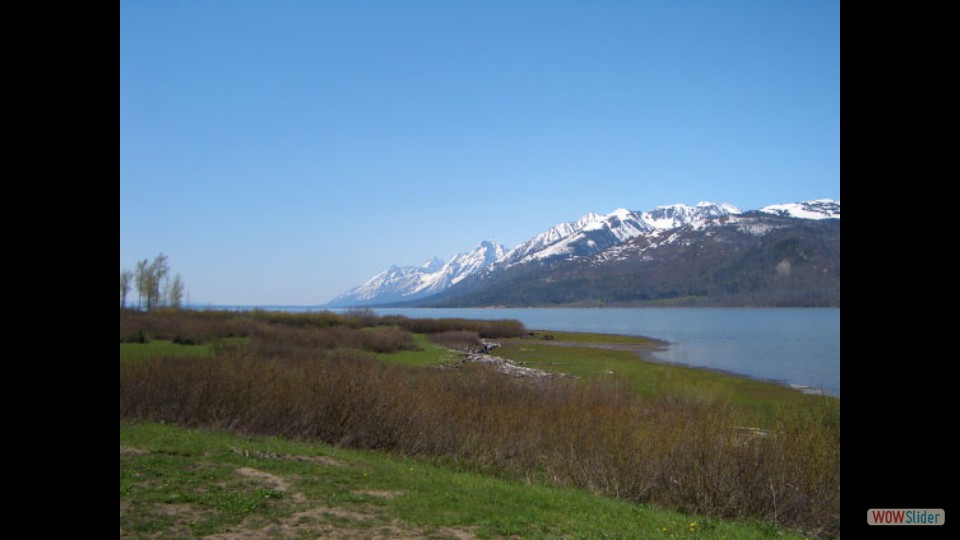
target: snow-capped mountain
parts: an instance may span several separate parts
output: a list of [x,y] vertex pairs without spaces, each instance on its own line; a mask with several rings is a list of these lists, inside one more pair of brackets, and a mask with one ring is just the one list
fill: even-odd
[[628,210],[620,209],[610,214],[602,215],[590,212],[576,221],[561,223],[537,235],[511,250],[500,260],[493,264],[488,271],[492,271],[534,261],[565,255],[584,255],[640,234],[649,228],[640,220],[638,215]]
[[477,245],[472,251],[456,255],[435,273],[431,275],[423,290],[431,292],[437,292],[455,284],[483,269],[503,257],[507,249],[502,245],[486,240]]
[[699,202],[694,208],[683,204],[677,204],[658,207],[642,214],[644,222],[648,223],[654,230],[672,229],[688,225],[702,226],[707,220],[733,214],[738,214],[742,213],[740,209],[728,203]]
[[609,214],[603,215],[588,213],[575,222],[562,223],[538,235],[508,252],[504,258],[492,265],[488,272],[530,262],[564,256],[586,256],[602,251],[629,239],[659,230],[676,228],[687,225],[702,226],[707,220],[727,215],[742,213],[735,206],[725,203],[700,202],[695,207],[679,204],[658,207],[652,210],[640,213],[624,209],[618,209]]
[[816,200],[803,202],[771,205],[761,208],[759,212],[769,213],[787,217],[818,220],[825,219],[840,218],[840,202],[827,199]]
[[518,265],[484,276],[475,276],[452,288],[423,300],[418,305],[428,307],[465,307],[488,306],[526,307],[537,306],[775,306],[838,307],[840,303],[840,219],[800,219],[763,212],[748,212],[738,215],[724,216],[671,229],[661,229],[643,234],[592,255],[553,258],[548,262]]
[[375,276],[363,284],[333,299],[328,305],[335,306],[347,306],[374,303],[398,302],[412,300],[431,295],[446,289],[502,257],[506,251],[505,247],[490,241],[482,241],[472,251],[455,255],[450,261],[446,262],[436,257],[429,259],[419,266],[393,266]]
[[[497,281],[505,273],[515,274],[525,268],[546,268],[564,261],[577,260],[593,257],[594,265],[621,259],[636,250],[646,251],[681,239],[680,232],[688,236],[702,230],[707,237],[713,228],[729,225],[752,236],[762,236],[780,228],[789,227],[791,222],[788,218],[822,220],[840,217],[840,202],[827,199],[809,201],[765,206],[757,212],[747,213],[728,203],[701,202],[694,206],[679,204],[660,206],[648,211],[638,212],[620,208],[608,214],[587,213],[576,221],[560,223],[509,250],[490,241],[482,242],[469,252],[458,254],[446,262],[434,258],[416,267],[391,267],[360,286],[334,299],[329,305],[340,306],[381,304],[419,300],[451,289],[455,291]],[[767,214],[780,218],[777,222],[749,217]]]
[[417,266],[398,266],[394,265],[376,275],[363,284],[333,299],[329,304],[334,305],[354,305],[384,299],[392,299],[401,300],[413,291],[421,287],[423,277],[436,273],[443,267],[444,263],[441,259],[434,257]]

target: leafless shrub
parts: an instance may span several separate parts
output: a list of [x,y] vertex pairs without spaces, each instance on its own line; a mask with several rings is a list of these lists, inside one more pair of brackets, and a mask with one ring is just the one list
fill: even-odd
[[481,344],[479,335],[476,331],[460,330],[451,330],[429,335],[429,340],[434,343],[449,348],[459,350],[475,350],[479,348]]

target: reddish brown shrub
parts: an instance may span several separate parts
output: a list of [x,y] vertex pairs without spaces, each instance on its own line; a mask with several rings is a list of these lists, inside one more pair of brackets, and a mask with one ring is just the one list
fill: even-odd
[[436,344],[453,349],[460,350],[476,350],[481,344],[479,335],[476,331],[458,330],[446,331],[429,335],[428,337],[430,341]]

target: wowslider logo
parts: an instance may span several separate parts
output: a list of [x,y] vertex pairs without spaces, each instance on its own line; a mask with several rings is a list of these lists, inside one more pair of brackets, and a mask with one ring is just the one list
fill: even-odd
[[867,523],[870,525],[881,526],[904,526],[943,525],[945,520],[945,513],[943,509],[869,509],[867,512]]

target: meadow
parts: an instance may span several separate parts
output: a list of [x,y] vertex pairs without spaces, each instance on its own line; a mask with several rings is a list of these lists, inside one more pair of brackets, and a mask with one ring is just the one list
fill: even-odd
[[[656,345],[642,338],[551,333],[552,340],[513,321],[422,320],[347,313],[121,312],[120,412],[121,428],[121,532],[128,537],[180,530],[188,535],[220,534],[235,526],[250,531],[280,523],[310,523],[280,535],[318,537],[317,527],[343,525],[361,537],[376,536],[373,527],[409,527],[409,535],[448,537],[640,537],[684,535],[703,537],[762,537],[790,530],[825,536],[839,535],[840,400],[801,394],[779,386],[718,373],[643,361],[643,348]],[[539,369],[574,375],[521,380],[461,361],[455,349],[475,346],[481,337],[503,344],[494,353]],[[437,483],[412,486],[386,474],[379,483],[356,476],[406,468],[428,470]],[[274,456],[307,456],[317,453],[377,465],[326,467],[307,459]],[[480,510],[513,499],[512,509]],[[182,479],[167,459],[187,465]],[[479,493],[485,489],[512,493],[491,498]],[[580,502],[532,502],[542,496]],[[364,492],[397,492],[383,497]],[[596,509],[576,513],[570,506]],[[165,489],[151,488],[150,477]],[[164,504],[184,510],[166,512]]]

